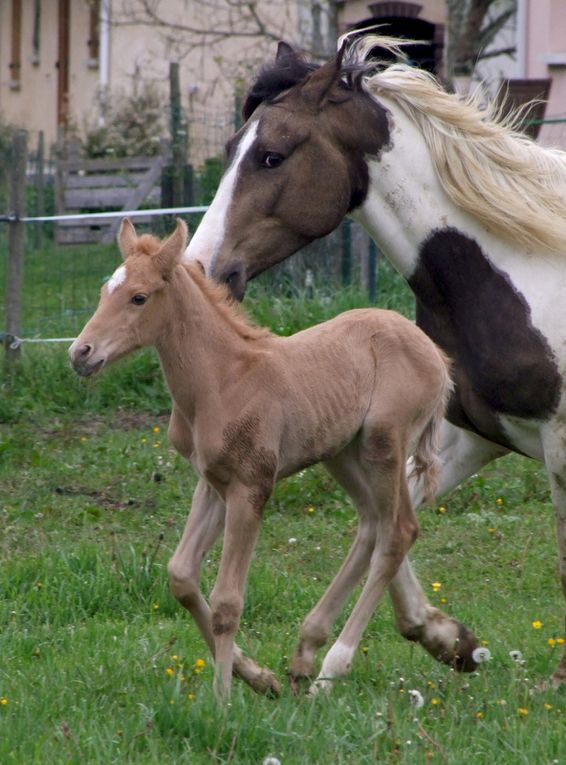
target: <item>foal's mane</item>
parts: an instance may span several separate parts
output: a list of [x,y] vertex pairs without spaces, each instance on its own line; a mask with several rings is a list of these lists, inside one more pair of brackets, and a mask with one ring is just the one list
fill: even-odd
[[203,274],[201,267],[197,264],[185,261],[180,264],[188,273],[190,277],[200,291],[221,317],[227,323],[243,338],[247,340],[255,340],[266,337],[271,334],[268,329],[255,326],[242,307],[232,297],[227,286],[214,282]]
[[[518,130],[522,112],[504,117],[500,107],[493,103],[481,104],[477,94],[464,97],[447,92],[430,73],[401,63],[387,64],[369,59],[376,47],[398,56],[407,41],[376,35],[366,35],[352,40],[345,53],[342,65],[343,79],[340,86],[354,90],[360,90],[375,98],[383,97],[396,103],[418,127],[429,150],[440,181],[449,197],[458,205],[476,217],[495,233],[526,246],[566,252],[566,152],[539,146]],[[271,101],[286,90],[302,82],[317,66],[298,57],[294,62],[284,60],[262,70],[248,94],[244,110],[246,120],[262,101]]]

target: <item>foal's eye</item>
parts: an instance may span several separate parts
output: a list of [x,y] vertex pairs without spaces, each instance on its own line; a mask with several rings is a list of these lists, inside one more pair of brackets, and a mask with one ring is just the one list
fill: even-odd
[[266,152],[263,157],[262,162],[263,166],[270,169],[276,168],[280,166],[284,160],[284,156],[282,154],[275,152]]
[[131,302],[135,305],[142,305],[146,302],[147,298],[147,296],[142,294],[136,294],[131,298]]

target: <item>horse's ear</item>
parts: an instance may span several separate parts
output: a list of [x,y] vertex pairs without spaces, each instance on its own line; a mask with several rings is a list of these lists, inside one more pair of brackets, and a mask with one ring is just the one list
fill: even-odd
[[117,237],[117,242],[121,253],[124,260],[134,252],[137,239],[137,235],[134,227],[129,218],[123,218],[120,227]]
[[337,54],[331,59],[311,74],[306,80],[301,90],[302,95],[308,102],[317,107],[320,107],[334,85],[340,81],[342,74],[342,62],[345,50],[345,44],[343,44]]
[[298,58],[296,51],[287,43],[281,40],[278,44],[276,56],[275,61],[278,66],[283,66],[290,61]]
[[164,278],[168,278],[175,267],[181,259],[187,245],[188,231],[186,223],[178,217],[176,228],[172,235],[164,242],[154,257],[159,270]]

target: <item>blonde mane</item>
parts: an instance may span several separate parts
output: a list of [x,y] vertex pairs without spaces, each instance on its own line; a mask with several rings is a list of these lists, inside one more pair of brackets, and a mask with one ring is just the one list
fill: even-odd
[[[566,252],[566,152],[539,146],[517,129],[521,113],[504,118],[499,107],[492,103],[480,105],[478,95],[464,97],[446,92],[431,74],[402,63],[395,63],[378,72],[367,70],[361,85],[371,96],[391,98],[419,128],[430,151],[440,181],[447,194],[461,207],[477,217],[494,232],[527,247],[542,247],[551,251]],[[345,64],[367,68],[369,54],[377,45],[397,53],[404,41],[368,35],[353,41],[346,55]]]
[[200,266],[190,262],[183,262],[182,265],[186,270],[195,284],[220,316],[244,339],[253,340],[267,337],[271,334],[268,329],[255,326],[240,305],[234,301],[226,285],[214,282],[204,275]]

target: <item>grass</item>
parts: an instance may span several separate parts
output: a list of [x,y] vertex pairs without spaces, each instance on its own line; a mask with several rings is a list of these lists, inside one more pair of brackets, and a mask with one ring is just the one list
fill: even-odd
[[[211,692],[212,668],[202,637],[168,591],[166,564],[180,536],[196,479],[190,468],[169,448],[165,433],[169,403],[154,354],[145,351],[110,370],[97,382],[75,380],[67,366],[63,349],[24,346],[22,362],[13,377],[3,378],[0,413],[0,764],[30,765],[47,763],[260,764],[271,754],[284,765],[399,764],[547,765],[566,762],[566,692],[530,693],[555,668],[561,649],[553,640],[564,638],[563,605],[558,577],[553,518],[546,479],[537,463],[515,456],[497,462],[420,515],[421,533],[413,555],[421,581],[432,601],[473,627],[494,657],[474,675],[457,675],[396,634],[390,606],[385,599],[370,623],[350,676],[338,684],[330,698],[294,698],[284,680],[302,618],[322,593],[352,541],[357,521],[347,499],[318,466],[279,483],[267,510],[251,572],[239,642],[245,650],[276,672],[285,685],[280,700],[261,698],[237,681],[229,708],[218,707]],[[258,320],[285,333],[322,319],[363,300],[353,292],[342,292],[337,300],[318,294],[314,301],[275,299],[258,289],[250,294],[249,306]],[[410,313],[411,297],[390,272],[383,273],[381,294],[394,306]],[[203,589],[211,591],[221,550],[217,545],[203,564]],[[409,689],[419,689],[425,705],[417,710],[410,703]],[[521,650],[525,664],[514,663],[508,652]]]

